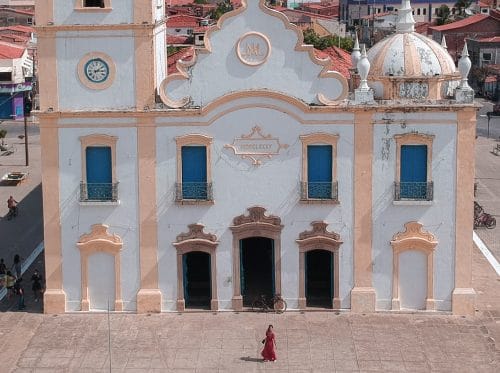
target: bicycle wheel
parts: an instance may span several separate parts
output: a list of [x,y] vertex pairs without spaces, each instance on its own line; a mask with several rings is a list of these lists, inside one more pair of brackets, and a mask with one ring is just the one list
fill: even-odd
[[494,217],[490,217],[487,221],[486,223],[486,227],[489,229],[491,229],[495,228],[496,224],[496,219]]
[[274,309],[276,313],[281,313],[285,312],[287,308],[287,304],[285,300],[281,297],[274,300]]
[[262,311],[264,308],[264,304],[263,306],[262,300],[258,299],[257,299],[252,302],[251,308],[253,312]]

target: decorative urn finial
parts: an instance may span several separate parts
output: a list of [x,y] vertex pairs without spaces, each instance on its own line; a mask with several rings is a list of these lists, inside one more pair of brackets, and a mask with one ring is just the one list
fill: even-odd
[[441,46],[446,50],[447,50],[447,45],[445,35],[442,36]]
[[370,89],[367,83],[367,78],[369,73],[370,67],[371,66],[367,56],[365,44],[362,44],[361,51],[361,55],[357,65],[358,72],[360,76],[360,85],[358,89],[362,91],[367,91]]
[[415,31],[414,24],[415,26],[415,21],[413,16],[411,7],[410,0],[402,0],[401,7],[398,11],[398,16],[396,26],[396,31],[399,33],[410,33]]
[[461,57],[458,63],[458,69],[461,76],[460,88],[463,89],[469,89],[470,87],[468,84],[468,75],[470,71],[471,67],[471,61],[469,57],[467,46],[467,42],[465,42]]
[[353,69],[357,69],[357,65],[359,61],[361,56],[357,31],[355,33],[355,41],[354,46],[352,51],[351,56],[352,65]]

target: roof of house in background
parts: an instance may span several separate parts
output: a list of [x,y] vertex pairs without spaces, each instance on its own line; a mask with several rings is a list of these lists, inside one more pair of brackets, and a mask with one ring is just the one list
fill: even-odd
[[495,37],[490,37],[478,39],[475,40],[482,43],[499,43],[500,41],[500,36],[493,36]]
[[171,55],[167,57],[167,71],[169,75],[172,74],[179,72],[177,68],[177,62],[182,59],[182,60],[186,60],[188,61],[192,59],[194,54],[194,48],[195,47],[191,46],[190,47],[186,47]]
[[17,45],[2,41],[0,41],[0,59],[12,59],[21,58],[25,52],[26,48]]
[[188,42],[190,37],[189,35],[167,35],[167,45],[182,45],[191,44]]
[[30,10],[24,9],[5,8],[0,8],[0,11],[4,11],[21,14],[29,16],[34,16],[35,14],[35,12]]
[[177,28],[184,27],[195,27],[199,26],[199,25],[201,18],[199,17],[187,15],[172,15],[174,16],[170,16],[167,20],[167,27],[174,28],[179,27]]
[[492,9],[489,14],[477,14],[463,19],[458,21],[443,25],[439,26],[432,26],[428,29],[435,31],[445,31],[459,29],[481,22],[489,18],[494,18],[492,19],[500,20],[500,13]]
[[349,70],[352,66],[351,54],[343,49],[333,46],[322,50],[314,49],[315,54],[318,58],[323,59],[329,58],[331,61],[329,68],[330,69],[338,72],[347,79],[351,78]]

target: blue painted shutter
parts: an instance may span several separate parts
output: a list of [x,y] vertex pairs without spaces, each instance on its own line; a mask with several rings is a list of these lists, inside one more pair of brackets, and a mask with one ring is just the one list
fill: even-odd
[[112,199],[112,172],[111,147],[86,147],[86,166],[87,188],[87,198],[90,200],[108,200]]
[[402,198],[406,198],[425,199],[427,192],[426,193],[427,188],[426,184],[427,180],[427,145],[401,145],[401,155],[400,178],[401,185],[400,194]]
[[308,164],[308,198],[315,198],[330,199],[332,196],[332,145],[310,145],[307,150]]
[[183,199],[207,199],[207,168],[206,161],[207,159],[205,146],[185,146],[181,148],[182,162],[182,183]]

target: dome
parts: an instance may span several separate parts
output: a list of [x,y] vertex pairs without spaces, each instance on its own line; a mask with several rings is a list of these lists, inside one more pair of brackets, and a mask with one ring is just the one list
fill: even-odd
[[409,0],[402,0],[401,8],[398,13],[398,19],[396,27],[396,33],[387,37],[375,45],[368,51],[367,56],[371,64],[370,76],[374,77],[381,76],[412,77],[425,77],[449,75],[456,73],[454,61],[445,48],[431,39],[414,31],[414,26],[415,22],[412,15],[412,11]]

